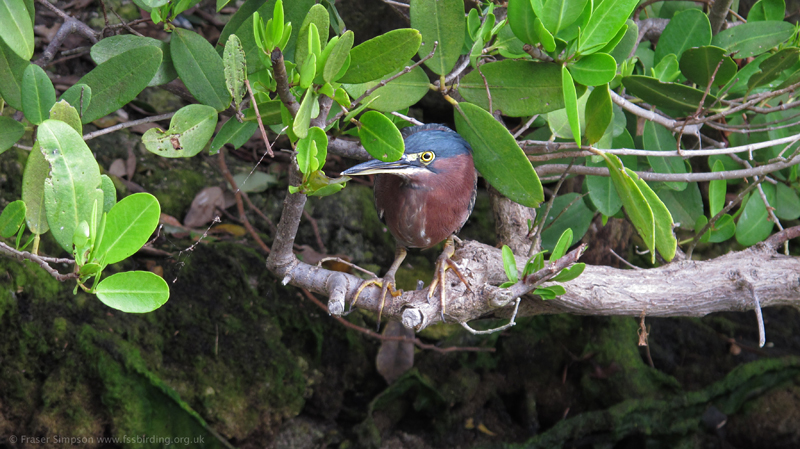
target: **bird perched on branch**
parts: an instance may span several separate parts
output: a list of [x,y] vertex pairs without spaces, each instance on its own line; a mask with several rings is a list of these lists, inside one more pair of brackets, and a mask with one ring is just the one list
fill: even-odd
[[398,161],[388,162],[373,160],[355,166],[341,173],[348,176],[375,174],[374,189],[374,200],[379,217],[386,225],[396,240],[395,260],[382,280],[366,280],[359,288],[355,296],[354,303],[363,289],[371,284],[381,287],[381,303],[378,318],[379,324],[387,292],[399,297],[400,292],[395,291],[395,274],[407,253],[407,248],[430,248],[445,240],[444,250],[437,260],[435,276],[429,288],[428,298],[432,297],[438,285],[440,289],[440,311],[443,321],[446,307],[445,274],[447,269],[451,269],[469,287],[464,277],[450,257],[454,254],[453,236],[460,230],[473,210],[476,196],[477,173],[474,167],[471,147],[460,135],[438,123],[404,128],[402,132],[405,142],[405,153]]

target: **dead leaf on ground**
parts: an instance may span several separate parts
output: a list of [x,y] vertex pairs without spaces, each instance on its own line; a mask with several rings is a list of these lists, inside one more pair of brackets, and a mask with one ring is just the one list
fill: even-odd
[[124,177],[127,173],[126,162],[119,158],[112,161],[112,162],[108,169],[108,174],[116,176],[120,178]]
[[412,340],[414,337],[414,331],[407,328],[397,321],[389,321],[386,326],[383,332],[383,336],[401,337],[405,337],[410,340],[383,340],[376,358],[376,364],[377,370],[383,377],[390,385],[404,373],[413,367],[414,361],[414,344]]
[[219,215],[216,208],[224,208],[225,202],[223,192],[220,187],[215,186],[205,188],[196,195],[184,220],[184,225],[191,228],[200,227],[205,225],[210,222]]

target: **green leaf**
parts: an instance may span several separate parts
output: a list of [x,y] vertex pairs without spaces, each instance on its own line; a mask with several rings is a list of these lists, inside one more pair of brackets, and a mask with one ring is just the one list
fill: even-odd
[[[586,190],[589,198],[596,208],[605,216],[612,216],[618,213],[622,206],[622,203],[610,177],[602,176],[585,176]],[[605,163],[602,158],[597,162],[590,160],[594,158],[587,158],[586,165],[590,167],[606,167]]]
[[748,14],[747,19],[748,22],[764,21],[780,21],[784,20],[786,6],[784,0],[758,0],[751,8]]
[[[546,115],[547,124],[553,134],[559,138],[570,139],[575,139],[569,120],[566,108],[551,112]],[[577,101],[578,117],[581,128],[579,136],[583,134],[586,123],[585,107],[589,96],[587,91],[582,91]]]
[[556,47],[556,43],[554,38],[552,34],[546,29],[540,19],[537,16],[534,20],[534,29],[542,43],[542,47],[543,47],[545,51],[551,52],[555,51]]
[[17,110],[22,110],[21,92],[22,90],[22,80],[25,69],[30,64],[28,60],[22,58],[12,50],[0,38],[0,96],[12,107]]
[[92,46],[91,51],[91,57],[97,64],[101,64],[107,61],[113,57],[121,54],[129,50],[146,46],[152,46],[160,49],[162,53],[162,60],[153,78],[149,81],[148,86],[155,86],[165,84],[175,79],[178,75],[172,62],[170,51],[170,47],[168,43],[157,39],[132,35],[118,35],[105,38]]
[[592,14],[584,30],[581,30],[579,52],[583,54],[588,54],[601,48],[613,38],[629,17],[638,3],[638,0],[618,0],[616,1],[601,1]]
[[732,216],[728,214],[724,214],[714,225],[713,229],[710,232],[708,240],[709,243],[719,243],[728,240],[735,234],[736,226]]
[[[650,151],[675,151],[677,148],[677,142],[671,131],[662,126],[648,120],[644,125],[643,138],[644,149]],[[681,157],[669,157],[647,156],[648,161],[653,169],[656,173],[677,174],[683,174],[687,173],[686,165]],[[687,186],[687,182],[665,182],[664,184],[673,189],[679,191],[684,190]]]
[[128,258],[139,250],[148,240],[157,227],[161,211],[158,200],[152,195],[148,193],[135,193],[124,198],[112,207],[107,216],[102,240],[92,256],[104,264],[113,264]]
[[[508,6],[507,15],[510,27],[516,37],[523,42],[532,45],[539,43],[539,38],[537,33],[534,28],[534,22],[536,18],[534,11],[529,0],[508,0]],[[471,10],[470,12],[477,10]]]
[[416,29],[396,29],[369,40],[353,48],[350,52],[351,61],[348,71],[338,81],[342,83],[353,84],[365,83],[377,79],[401,69],[412,56],[417,53],[421,42],[421,35]]
[[[564,108],[564,96],[562,88],[561,72],[558,64],[524,61],[505,60],[481,65],[480,70],[486,78],[492,98],[492,107],[507,116],[521,117],[544,113]],[[466,100],[488,110],[489,106],[485,83],[478,70],[473,70],[459,82],[458,91]]]
[[561,258],[567,251],[572,244],[573,240],[573,232],[571,228],[567,228],[561,235],[556,244],[549,259],[551,263]]
[[674,54],[680,59],[684,51],[690,48],[695,47],[707,46],[711,43],[712,35],[711,26],[707,15],[700,10],[696,9],[689,9],[678,13],[669,22],[659,38],[655,51],[655,62],[657,63],[668,54]]
[[[658,107],[675,110],[688,114],[696,111],[704,95],[703,91],[675,83],[663,83],[654,78],[640,75],[622,77],[622,82],[626,89],[643,100]],[[717,103],[717,106],[710,109],[716,112],[719,108],[716,97],[707,95],[703,104],[707,107]]]
[[768,51],[774,47],[790,38],[794,32],[794,25],[788,22],[780,21],[758,21],[747,23],[721,31],[712,40],[713,45],[723,48],[729,53],[734,53],[733,58],[741,59],[756,56]]
[[656,233],[654,215],[652,210],[647,200],[636,182],[624,169],[619,158],[615,155],[607,153],[603,155],[606,160],[606,164],[609,169],[610,175],[627,214],[630,220],[645,243],[646,247],[651,250],[651,261],[655,264]]
[[27,208],[26,215],[26,223],[31,232],[35,234],[43,234],[49,230],[46,213],[44,192],[45,180],[49,175],[50,169],[49,163],[45,159],[40,149],[38,140],[34,145],[28,157],[23,175],[22,188],[22,199],[26,204]]
[[386,162],[396,161],[402,156],[405,150],[405,146],[404,141],[400,132],[391,120],[379,112],[375,111],[368,111],[361,116],[360,120],[359,135],[362,145],[365,149],[373,158]]
[[72,86],[63,93],[60,101],[65,101],[75,109],[81,119],[85,116],[90,104],[91,104],[92,90],[88,85],[79,83]]
[[310,25],[314,24],[318,33],[316,46],[323,46],[328,42],[329,24],[329,14],[325,7],[318,3],[310,8],[300,27],[294,59],[297,64],[302,67],[306,61],[309,53],[309,35]]
[[230,36],[226,43],[223,55],[223,63],[226,86],[233,100],[237,112],[240,108],[241,102],[247,93],[245,83],[247,76],[245,55],[238,37],[235,34]]
[[[132,49],[113,57],[95,68],[79,80],[77,84],[84,84],[89,86],[91,90],[92,100],[82,115],[82,123],[86,124],[113,112],[132,101],[149,83],[153,78],[161,63],[162,53],[159,48],[147,46]],[[80,113],[81,109],[67,95],[69,89],[62,97],[75,107]]]
[[[764,240],[771,234],[774,224],[770,219],[764,203],[759,193],[755,191],[750,194],[737,223],[735,234],[736,241],[743,246],[751,246]],[[775,187],[770,184],[761,184],[770,206],[775,204]]]
[[[53,105],[49,112],[49,118],[55,120],[59,120],[64,122],[71,126],[77,133],[82,134],[82,126],[80,117],[76,109],[64,100],[60,100]],[[1,125],[0,129],[4,128]]]
[[22,89],[22,104],[25,117],[32,123],[37,125],[42,123],[47,118],[49,111],[55,102],[55,90],[53,85],[49,78],[42,68],[34,64],[30,64],[26,69],[23,76]]
[[705,46],[701,47],[687,49],[680,58],[680,69],[683,75],[699,86],[705,88],[709,83],[716,69],[716,74],[714,77],[714,86],[722,86],[729,82],[737,74],[737,66],[732,59],[724,54],[726,52],[722,48],[711,46]]
[[544,267],[544,261],[543,254],[548,251],[540,251],[540,252],[531,257],[530,257],[523,270],[523,278],[524,278],[540,270]]
[[328,139],[326,134],[324,130],[318,127],[311,127],[308,134],[307,138],[312,139],[316,144],[317,150],[316,155],[318,168],[322,169],[324,167],[326,160],[327,155]]
[[20,227],[24,223],[26,215],[26,204],[21,200],[16,200],[7,205],[0,214],[0,237],[9,238],[16,234]]
[[299,140],[296,147],[297,153],[297,160],[300,170],[303,174],[307,175],[323,167],[325,163],[326,157],[328,140],[324,130],[318,127],[311,127],[306,137]]
[[171,120],[169,129],[165,132],[158,128],[152,128],[146,131],[142,137],[142,141],[148,151],[163,157],[173,158],[180,157],[191,157],[202,151],[214,133],[218,118],[217,113],[213,107],[197,104],[193,104],[184,107],[177,111]]
[[25,126],[9,117],[0,116],[0,154],[1,154],[13,146],[25,134]]
[[[401,76],[381,87],[365,98],[364,102],[372,100],[369,107],[382,112],[400,111],[415,104],[424,97],[429,90],[430,81],[422,68],[417,67],[410,72]],[[378,85],[381,81],[377,80],[361,84],[344,84],[344,89],[354,98],[358,98],[369,89]],[[389,78],[394,75],[387,75],[383,79]]]
[[222,60],[205,38],[194,32],[179,28],[175,28],[170,43],[170,51],[178,74],[188,89],[197,100],[219,111],[226,109],[231,103],[231,96],[226,87],[224,69]]
[[26,3],[22,0],[0,0],[0,37],[12,51],[25,60],[30,60],[33,55],[35,46],[34,39],[33,25],[30,13],[27,8]]
[[234,180],[241,191],[248,193],[260,193],[266,191],[270,186],[279,185],[278,177],[273,174],[260,171],[255,171],[251,173],[244,172],[234,175]]
[[424,63],[434,73],[440,75],[446,75],[452,70],[460,56],[465,37],[466,18],[464,14],[464,0],[410,0],[410,19],[411,27],[420,31],[424,42],[419,49],[418,54],[420,58],[426,57],[433,48],[434,42],[438,42],[438,46],[433,57]]
[[671,82],[677,79],[681,74],[678,61],[674,54],[667,54],[653,69],[654,75],[659,81],[666,82]]
[[337,76],[344,66],[347,60],[354,41],[354,34],[350,29],[342,35],[333,48],[325,64],[323,75],[323,79],[327,82],[333,82],[338,80]]
[[655,225],[655,247],[666,261],[671,261],[676,254],[677,242],[673,232],[673,227],[674,223],[671,215],[667,207],[646,182],[638,177],[635,172],[626,169],[629,175],[636,181],[637,185],[647,201],[652,211]]
[[470,103],[459,103],[455,117],[455,121],[458,132],[472,147],[475,166],[481,175],[504,196],[524,206],[537,207],[544,199],[541,183],[531,164],[514,138],[504,126],[495,120],[493,116],[478,106]]
[[571,130],[577,146],[580,147],[581,141],[581,121],[579,116],[578,101],[574,83],[569,71],[566,66],[562,66],[562,84],[564,96],[565,108]]
[[311,85],[316,75],[316,55],[312,54],[308,54],[307,58],[304,63],[301,70],[299,82],[300,89],[308,89]]
[[[728,92],[729,96],[735,96],[747,94],[748,89],[749,78],[759,71],[759,67],[762,62],[772,55],[769,54],[763,54],[747,64],[724,86],[719,91]],[[778,88],[789,87],[787,86],[779,86]]]
[[544,26],[554,35],[566,28],[578,19],[586,6],[588,0],[544,0],[540,18]]
[[[273,100],[257,104],[258,105],[259,114],[264,125],[274,125],[281,124],[281,100]],[[254,108],[251,107],[245,110],[245,121],[254,121],[257,119]]]
[[[723,209],[725,204],[725,199],[727,191],[727,181],[723,179],[724,180],[713,180],[709,182],[709,189],[708,193],[709,199],[709,216],[713,217]],[[723,164],[720,160],[716,160],[712,168],[712,172],[718,172],[726,170]]]
[[[253,16],[266,2],[266,0],[246,0],[228,20],[219,37],[217,44],[217,50],[221,55],[230,35],[237,34],[241,41],[250,62],[250,54],[247,47],[251,46],[258,50],[255,43],[253,33]],[[246,39],[239,31],[240,27],[246,29]],[[269,2],[273,7],[269,9],[270,18],[274,8],[274,0]],[[251,65],[251,69],[261,70],[262,66],[257,69]],[[258,57],[254,55],[257,61]]]
[[103,200],[103,193],[100,189],[101,181],[99,168],[91,151],[77,132],[66,123],[56,120],[46,120],[38,127],[37,136],[41,152],[50,165],[50,175],[44,182],[44,191],[45,207],[48,223],[55,238],[66,251],[71,253],[73,233],[81,221],[89,221],[96,202],[101,207]]
[[[579,197],[580,195],[576,193],[568,193],[555,198],[552,209],[545,220],[547,226],[542,233],[542,248],[555,251],[556,246],[561,237],[567,229],[571,229],[573,233],[573,238],[576,242],[581,239],[589,228],[594,214]],[[554,260],[551,255],[551,260]]]
[[800,199],[798,196],[797,190],[782,183],[777,183],[776,200],[774,205],[775,209],[775,214],[779,219],[786,220],[794,220],[800,217]]
[[253,121],[245,121],[240,123],[235,117],[230,117],[225,123],[215,137],[211,144],[210,151],[210,155],[214,155],[218,153],[222,146],[229,143],[236,149],[240,147],[250,139],[256,131],[258,126],[257,122]]
[[116,189],[114,185],[113,180],[107,175],[103,174],[101,177],[101,189],[103,192],[103,200],[102,211],[105,213],[109,212],[117,203]]
[[575,263],[572,267],[566,268],[560,272],[557,276],[551,279],[551,281],[558,282],[567,282],[572,280],[578,277],[582,274],[585,269],[586,265],[585,263]]
[[588,145],[592,145],[599,141],[605,133],[613,117],[613,111],[612,102],[607,83],[606,85],[598,86],[593,89],[587,100],[584,114],[592,119],[587,121],[585,131],[585,137]]
[[535,289],[533,293],[535,295],[539,295],[542,300],[550,300],[554,299],[558,296],[565,294],[566,290],[561,286],[555,285],[556,286],[544,287],[540,287]]
[[513,283],[518,282],[518,276],[515,257],[511,249],[507,245],[503,245],[502,250],[502,255],[504,268],[507,278]]
[[115,274],[104,279],[98,284],[95,293],[100,300],[109,307],[128,313],[146,313],[158,309],[169,299],[169,287],[165,280],[153,273],[145,271],[130,271]]
[[306,137],[311,118],[312,110],[313,106],[316,101],[316,97],[311,90],[307,90],[302,100],[293,124],[292,127],[294,133],[300,138]]
[[613,50],[609,51],[607,47],[600,50],[602,52],[609,52],[616,61],[620,63],[623,61],[627,60],[630,53],[638,41],[638,26],[631,20],[626,21],[627,29],[621,41],[615,46]]
[[754,88],[768,83],[774,80],[785,70],[791,67],[797,63],[800,56],[800,49],[794,48],[785,48],[770,56],[759,64],[759,71],[753,74],[747,82],[748,90],[752,90]]
[[581,84],[589,86],[598,86],[610,82],[614,77],[616,73],[617,67],[616,61],[610,55],[603,53],[596,53],[582,57],[568,66],[571,74],[575,81]]
[[699,217],[703,216],[704,210],[703,202],[698,183],[694,182],[688,184],[688,186],[684,191],[679,192],[665,186],[661,188],[657,189],[656,193],[669,210],[674,222],[682,228],[691,230]]

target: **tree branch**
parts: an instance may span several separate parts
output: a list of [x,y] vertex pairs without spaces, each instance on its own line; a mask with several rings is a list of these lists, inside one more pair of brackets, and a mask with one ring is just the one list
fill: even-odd
[[50,266],[49,263],[69,263],[73,264],[76,262],[73,259],[44,257],[33,254],[27,251],[20,251],[0,241],[0,252],[19,260],[30,260],[38,264],[54,278],[62,282],[74,279],[78,279],[78,274],[74,273],[62,274]]

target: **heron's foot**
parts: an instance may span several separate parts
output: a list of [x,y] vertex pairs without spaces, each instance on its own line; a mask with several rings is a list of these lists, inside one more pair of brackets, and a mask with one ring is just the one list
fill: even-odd
[[454,253],[454,247],[452,243],[452,239],[448,239],[444,251],[437,260],[436,265],[436,273],[428,291],[428,298],[431,299],[438,286],[440,289],[440,313],[442,322],[445,322],[446,304],[446,270],[451,269],[465,285],[468,291],[472,292],[468,282],[463,274],[456,264],[452,261],[451,257]]
[[360,285],[355,294],[353,302],[351,304],[351,309],[354,307],[362,291],[367,287],[371,285],[381,288],[381,299],[378,318],[378,326],[380,325],[382,312],[385,304],[385,300],[387,292],[393,297],[397,297],[402,295],[402,290],[397,290],[395,287],[395,281],[394,276],[387,275],[382,279],[374,279],[366,280]]

